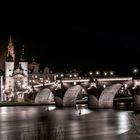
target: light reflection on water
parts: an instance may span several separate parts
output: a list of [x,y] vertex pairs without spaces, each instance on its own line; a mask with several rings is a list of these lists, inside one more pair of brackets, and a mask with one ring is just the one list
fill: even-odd
[[76,114],[79,115],[84,115],[88,114],[92,112],[93,111],[87,108],[87,104],[76,104],[76,108],[77,110]]
[[[111,140],[132,139],[134,140],[140,138],[140,114],[132,111],[115,110],[111,109],[106,109],[92,110],[88,109],[86,105],[77,105],[76,107],[70,108],[57,108],[54,106],[29,106],[7,107],[0,107],[0,140],[57,140],[83,140],[89,138],[93,139],[91,140],[98,139]],[[79,115],[79,111],[82,113]]]
[[[128,118],[127,112],[120,112],[122,113],[118,114],[118,134],[124,133],[128,131],[129,131],[130,127],[129,121],[129,116]],[[129,125],[127,125],[128,123]]]

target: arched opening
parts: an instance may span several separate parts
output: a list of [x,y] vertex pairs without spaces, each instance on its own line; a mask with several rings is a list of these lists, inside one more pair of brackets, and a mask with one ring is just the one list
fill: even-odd
[[89,100],[87,98],[87,94],[83,87],[80,85],[76,85],[71,87],[66,91],[66,92],[63,99],[63,106],[72,107],[72,106],[76,106],[76,103],[83,103],[85,99],[85,101]]
[[87,104],[88,102],[88,94],[86,90],[82,87],[82,88],[78,95],[77,96],[76,100],[76,104]]
[[114,97],[113,104],[113,108],[118,109],[132,109],[133,107],[133,100],[132,95],[127,84],[126,84],[122,85],[122,86],[117,92]]
[[114,98],[118,91],[122,86],[122,84],[113,84],[113,85],[106,87],[102,92],[99,98],[99,108],[113,108],[113,102]]
[[50,89],[46,88],[43,89],[39,92],[37,94],[35,99],[35,103],[38,104],[54,104],[54,96]]
[[116,108],[120,106],[118,105],[126,105],[124,104],[128,105],[123,107],[132,107],[132,96],[129,90],[127,85],[126,84],[122,84],[118,83],[116,84],[114,84],[105,88],[102,92],[99,98],[99,108],[114,108],[112,107]]

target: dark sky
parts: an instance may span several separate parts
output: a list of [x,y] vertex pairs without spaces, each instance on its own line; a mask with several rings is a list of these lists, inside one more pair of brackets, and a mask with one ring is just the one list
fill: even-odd
[[134,66],[139,68],[140,64],[140,28],[139,19],[136,15],[137,11],[132,11],[128,6],[128,9],[119,8],[113,7],[110,9],[104,5],[96,7],[96,5],[90,7],[82,5],[77,7],[72,5],[68,7],[69,3],[64,6],[57,6],[57,4],[54,6],[45,5],[37,3],[27,5],[21,3],[20,6],[14,7],[7,7],[8,12],[2,15],[1,23],[0,28],[0,44],[1,46],[8,42],[9,34],[12,34],[17,56],[18,56],[22,45],[26,46],[25,47],[26,55],[29,61],[31,61],[33,57],[39,63],[40,63],[42,67],[47,66],[54,71],[63,71],[71,69],[88,70],[114,70],[118,73],[131,73]]

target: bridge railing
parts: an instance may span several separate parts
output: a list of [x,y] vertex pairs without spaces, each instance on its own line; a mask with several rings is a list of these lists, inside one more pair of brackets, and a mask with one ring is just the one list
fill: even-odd
[[85,81],[85,82],[92,78],[93,79],[95,79],[99,81],[107,81],[105,82],[110,81],[129,81],[133,79],[132,77],[116,77],[104,78],[90,77],[76,77],[78,78],[74,77],[72,78],[62,78],[61,81],[66,82],[77,82],[75,81],[79,82],[78,81],[80,82]]
[[[99,82],[104,82],[119,81],[130,81],[134,78],[130,77],[116,77],[106,78],[102,78],[88,77],[82,77],[84,78],[80,77],[74,77],[70,78],[61,78],[61,80],[60,79],[56,81],[60,82],[63,81],[61,82],[66,82],[64,83],[69,82],[67,83],[72,82],[88,82],[91,78],[94,79],[95,79]],[[56,83],[54,82],[49,82],[51,83],[43,84],[41,83],[37,85],[33,85],[36,87],[47,85],[51,85]]]

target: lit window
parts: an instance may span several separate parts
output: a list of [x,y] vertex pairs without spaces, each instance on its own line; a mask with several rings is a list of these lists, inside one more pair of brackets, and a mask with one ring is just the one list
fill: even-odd
[[90,71],[89,74],[90,76],[93,75],[93,72]]
[[62,77],[64,77],[64,74],[59,75]]
[[76,85],[78,83],[74,82],[73,85]]

